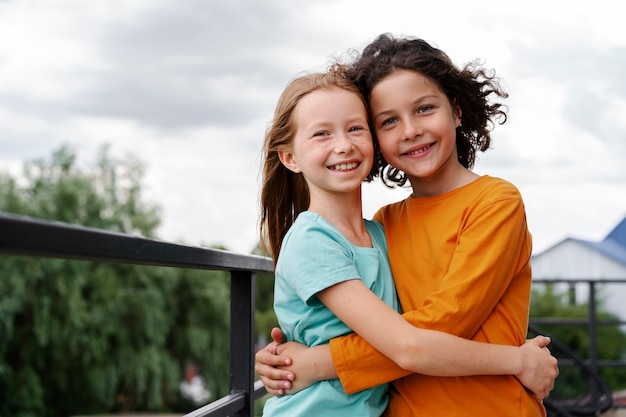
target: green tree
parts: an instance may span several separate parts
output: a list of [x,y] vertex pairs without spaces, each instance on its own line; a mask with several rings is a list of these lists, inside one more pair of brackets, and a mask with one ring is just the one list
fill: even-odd
[[[0,416],[62,416],[123,411],[189,411],[197,406],[181,397],[179,387],[186,366],[192,365],[200,369],[215,400],[228,391],[228,337],[228,319],[229,287],[227,274],[219,271],[201,271],[55,259],[44,259],[1,255],[0,267]],[[80,167],[73,152],[65,146],[53,153],[51,160],[42,159],[25,163],[23,177],[20,181],[5,173],[0,175],[0,211],[8,212],[153,238],[160,220],[158,208],[143,201],[141,190],[143,166],[132,158],[114,160],[104,146],[93,166]]]
[[[541,289],[534,289],[532,293],[530,313],[531,317],[555,319],[578,319],[584,321],[589,319],[589,304],[585,302],[581,303],[576,301],[575,290],[572,286],[566,288],[562,285],[547,284]],[[589,358],[589,334],[587,324],[573,324],[542,324],[540,328],[549,335],[571,349],[584,359]],[[599,325],[597,329],[597,347],[599,360],[624,360],[626,352],[626,335],[617,325]],[[613,391],[626,388],[626,372],[624,368],[612,367],[602,367],[599,372]],[[598,290],[596,304],[596,316],[598,321],[619,321],[619,317],[605,310],[603,297]],[[560,379],[566,378],[568,370],[562,366]]]

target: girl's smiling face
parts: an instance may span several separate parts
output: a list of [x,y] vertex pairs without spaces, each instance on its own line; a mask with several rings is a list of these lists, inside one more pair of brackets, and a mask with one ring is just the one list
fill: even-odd
[[365,106],[360,97],[355,93],[339,88],[334,88],[316,90],[303,97],[297,105],[294,114],[294,122],[297,127],[296,133],[290,148],[279,152],[280,159],[286,167],[295,172],[302,172],[308,184],[312,196],[319,192],[341,193],[358,191],[363,181],[368,175],[371,169],[374,157],[373,144]]
[[432,80],[415,71],[407,70],[398,70],[385,77],[374,86],[371,93],[370,102],[373,124],[383,156],[389,164],[405,173],[415,190],[417,184],[435,181],[445,181],[461,166],[458,160],[456,145],[456,129],[460,124],[460,109],[453,107],[448,98]]

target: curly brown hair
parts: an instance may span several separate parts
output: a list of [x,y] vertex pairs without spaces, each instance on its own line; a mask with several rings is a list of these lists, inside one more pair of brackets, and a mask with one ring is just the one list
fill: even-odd
[[[363,51],[350,65],[349,75],[369,103],[372,90],[377,83],[390,74],[398,70],[410,70],[418,72],[433,81],[448,98],[451,104],[461,109],[461,124],[456,131],[456,143],[459,161],[464,167],[471,169],[474,165],[477,151],[485,152],[491,145],[491,133],[496,123],[503,124],[507,121],[507,108],[502,103],[489,101],[491,95],[505,99],[509,95],[502,89],[494,71],[483,68],[478,60],[472,61],[459,70],[446,53],[434,47],[424,40],[410,37],[396,38],[389,34],[382,34],[366,47]],[[391,187],[395,185],[402,186],[407,182],[407,177],[403,172],[391,166],[379,155],[381,162],[379,168],[381,177],[386,185]]]

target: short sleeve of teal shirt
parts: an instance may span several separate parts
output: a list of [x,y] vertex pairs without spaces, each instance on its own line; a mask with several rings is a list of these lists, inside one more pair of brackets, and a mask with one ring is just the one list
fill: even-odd
[[338,230],[319,215],[311,212],[303,212],[285,236],[276,269],[275,294],[275,310],[280,324],[289,340],[294,340],[309,346],[327,342],[331,338],[352,332],[351,330],[320,302],[315,294],[333,285],[348,280],[359,279],[378,296],[393,308],[398,309],[396,294],[387,259],[387,248],[382,227],[379,223],[366,221],[366,228],[372,239],[372,247],[358,247],[349,242]]

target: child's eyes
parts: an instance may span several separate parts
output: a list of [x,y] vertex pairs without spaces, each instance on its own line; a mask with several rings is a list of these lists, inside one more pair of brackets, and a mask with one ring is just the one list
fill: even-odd
[[381,124],[383,126],[387,126],[392,124],[397,123],[398,119],[396,118],[389,118],[384,120],[383,120]]
[[[436,106],[432,105],[422,105],[415,110],[415,114],[422,114],[429,113],[435,110]],[[381,127],[384,127],[399,123],[399,118],[395,117],[390,117],[386,119],[384,119],[381,123]]]
[[425,113],[430,111],[435,107],[431,105],[426,105],[418,108],[417,112],[420,113]]
[[[314,136],[312,137],[323,138],[331,135],[328,131],[319,131],[315,132],[312,136]],[[360,131],[364,130],[364,127],[360,126],[355,126],[348,128],[348,132],[351,133]]]

